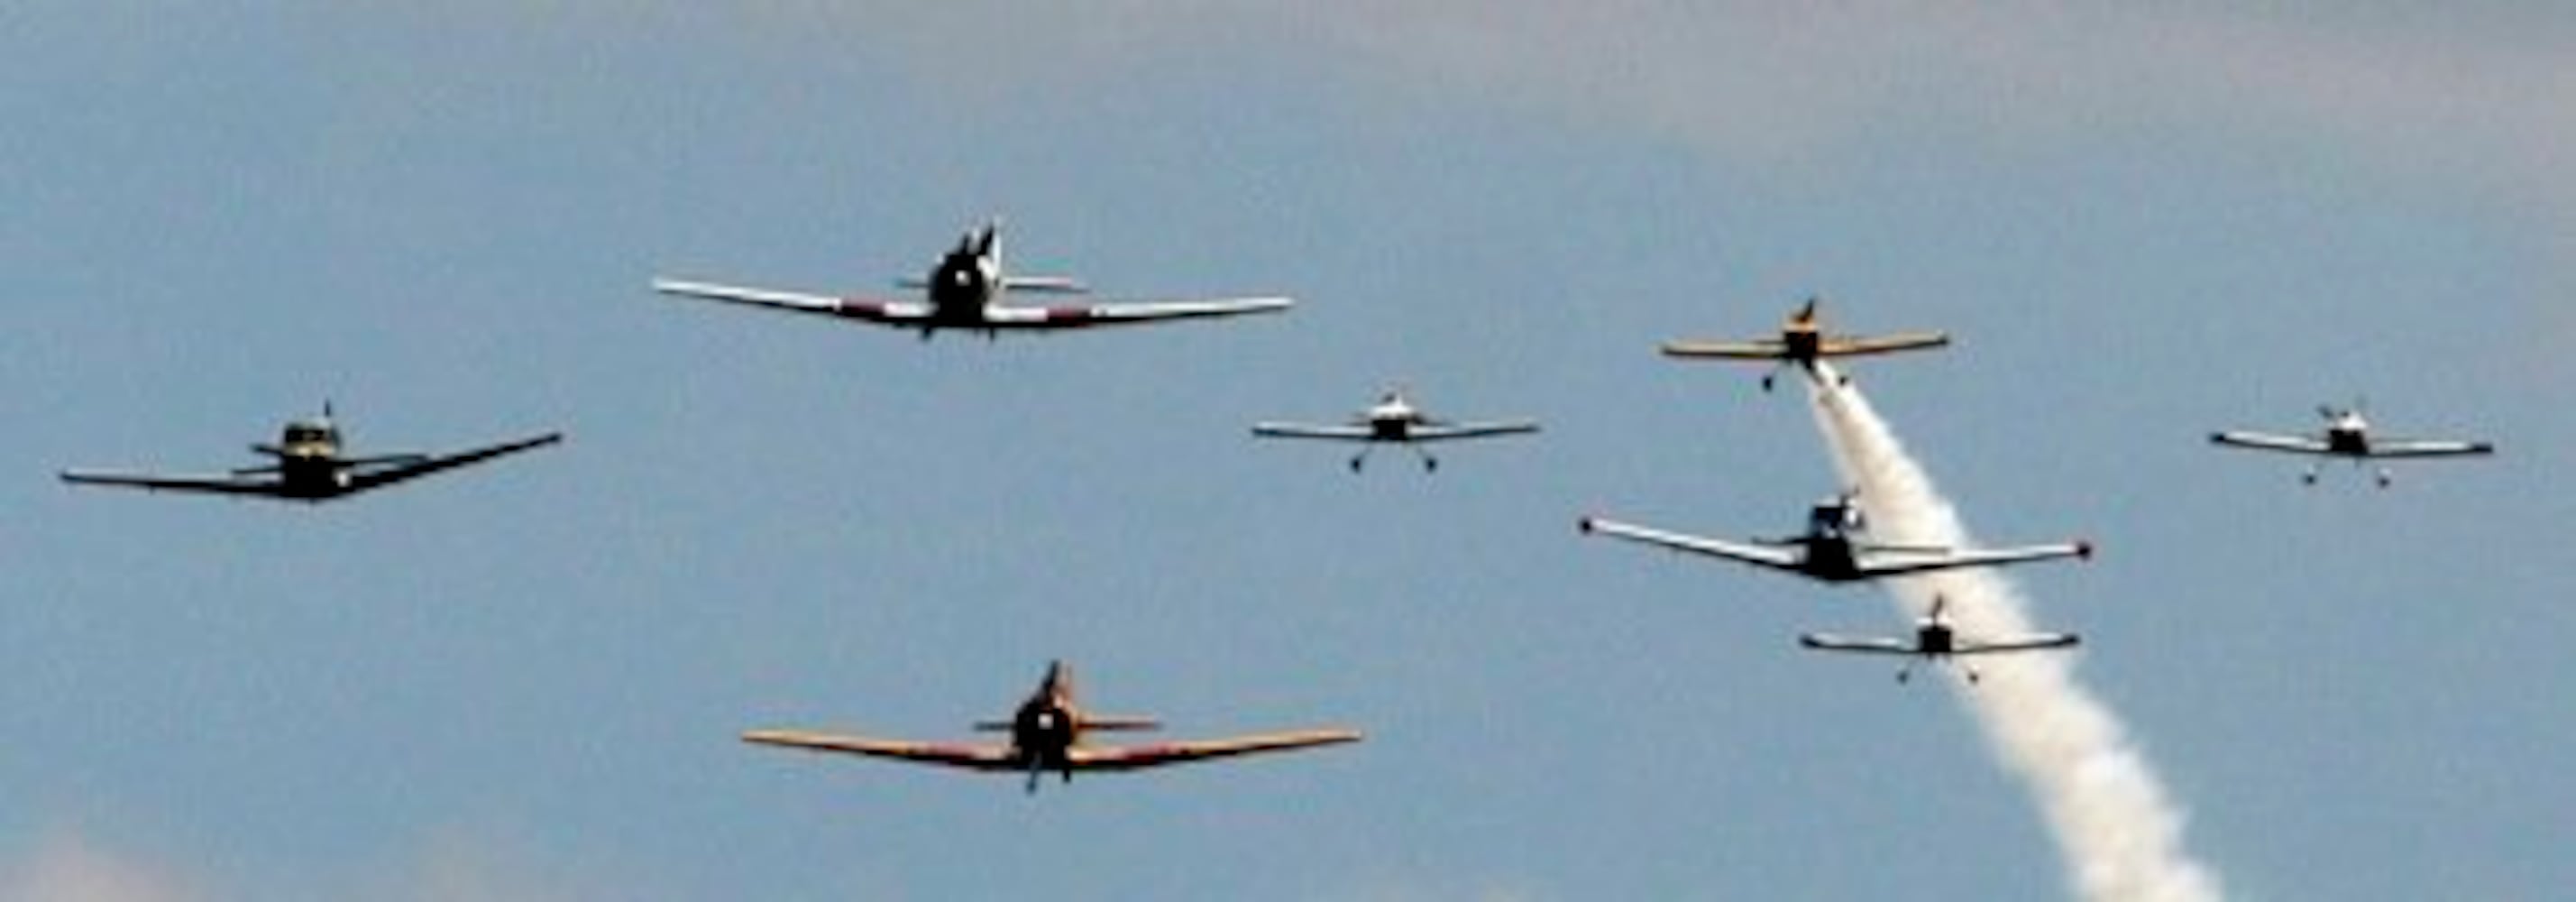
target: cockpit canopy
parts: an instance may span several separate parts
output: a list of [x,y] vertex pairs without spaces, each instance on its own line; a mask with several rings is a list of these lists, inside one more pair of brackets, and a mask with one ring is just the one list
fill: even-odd
[[336,444],[338,440],[338,433],[336,428],[326,423],[307,421],[299,421],[287,425],[282,431],[282,442],[289,445],[312,444]]
[[1816,504],[1811,511],[1809,528],[1811,533],[1822,536],[1840,535],[1847,532],[1858,531],[1863,528],[1863,515],[1859,508],[1841,500]]

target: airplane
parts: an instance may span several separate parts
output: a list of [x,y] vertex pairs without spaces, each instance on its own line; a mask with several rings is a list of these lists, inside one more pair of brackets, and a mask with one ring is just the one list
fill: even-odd
[[[1773,390],[1778,369],[1795,364],[1814,378],[1823,381],[1815,366],[1827,358],[1882,354],[1946,346],[1951,341],[1947,333],[1935,331],[1906,332],[1877,336],[1830,335],[1823,333],[1818,310],[1821,298],[1811,296],[1802,307],[1790,315],[1777,337],[1744,341],[1712,340],[1677,340],[1664,343],[1660,349],[1664,356],[1687,359],[1704,358],[1774,362],[1773,368],[1762,377],[1761,384],[1766,392]],[[1836,376],[1836,384],[1849,384],[1848,376]]]
[[[1889,637],[1855,637],[1824,633],[1801,634],[1799,643],[1806,648],[1827,651],[1903,655],[1917,659],[1908,662],[1897,672],[1896,681],[1906,683],[1916,662],[1927,661],[1937,665],[1951,665],[1953,657],[2033,651],[2071,647],[2081,643],[2076,634],[2040,633],[2000,639],[1961,641],[1945,617],[1946,597],[1936,596],[1929,614],[1919,621],[1913,641]],[[1963,674],[1972,685],[1981,677],[1973,667],[1964,667]]]
[[1077,705],[1070,667],[1062,661],[1051,662],[1041,683],[1009,719],[975,723],[977,731],[1009,733],[1007,744],[931,743],[795,730],[753,730],[740,736],[747,743],[881,758],[989,772],[1025,772],[1025,792],[1034,793],[1044,772],[1054,771],[1068,784],[1076,771],[1127,771],[1234,756],[1276,752],[1360,741],[1357,731],[1333,728],[1268,733],[1217,739],[1120,746],[1087,745],[1086,733],[1159,730],[1162,724],[1154,718],[1090,714]]
[[474,464],[560,442],[563,434],[553,432],[446,455],[403,453],[353,457],[341,456],[343,433],[333,421],[330,403],[325,402],[319,418],[292,420],[282,427],[277,444],[253,444],[250,450],[273,459],[271,464],[239,468],[222,475],[164,475],[72,470],[58,474],[66,483],[273,498],[316,503],[356,494],[433,473]]
[[1439,462],[1420,444],[1536,432],[1541,428],[1537,422],[1527,418],[1477,422],[1451,422],[1429,416],[1407,399],[1402,388],[1387,391],[1376,404],[1359,413],[1343,424],[1318,424],[1283,422],[1260,422],[1251,428],[1256,437],[1332,440],[1363,443],[1361,450],[1347,462],[1354,474],[1361,471],[1369,452],[1382,443],[1402,444],[1415,450],[1426,472],[1436,471]]
[[2090,559],[2095,549],[2086,541],[2002,549],[1955,549],[1941,546],[1895,545],[1860,541],[1866,530],[1863,511],[1857,506],[1852,492],[1819,502],[1812,507],[1805,535],[1741,543],[1684,534],[1593,517],[1579,519],[1579,531],[1752,564],[1825,582],[1843,583],[1961,568],[1998,566],[2070,557]]
[[[2350,458],[2357,468],[2370,459],[2488,455],[2494,452],[2493,444],[2477,441],[2375,438],[2370,435],[2370,425],[2359,403],[2350,409],[2320,405],[2317,412],[2328,422],[2324,432],[2307,435],[2282,435],[2248,431],[2222,431],[2211,434],[2210,441],[2222,445],[2316,456]],[[2378,466],[2374,476],[2378,486],[2385,489],[2393,483],[2393,474],[2386,466]],[[2303,485],[2314,485],[2319,477],[2319,465],[2313,461],[2301,475]]]
[[955,247],[937,260],[925,278],[898,280],[897,286],[924,291],[923,301],[883,300],[830,296],[657,277],[651,287],[664,294],[792,312],[830,316],[899,328],[917,329],[925,342],[939,329],[958,329],[993,337],[1003,331],[1045,331],[1282,311],[1294,304],[1289,297],[1265,297],[1033,306],[1004,303],[1011,294],[1083,295],[1090,289],[1071,277],[1007,274],[1003,266],[999,221],[998,217],[966,232]]

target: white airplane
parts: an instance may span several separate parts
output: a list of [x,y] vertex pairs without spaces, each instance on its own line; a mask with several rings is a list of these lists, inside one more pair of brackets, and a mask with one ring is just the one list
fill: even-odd
[[1741,543],[1690,535],[1591,517],[1579,520],[1579,531],[1746,563],[1827,582],[1850,582],[1960,568],[1998,566],[2071,557],[2090,559],[2094,547],[2087,541],[1997,549],[1956,549],[1940,546],[1898,545],[1861,541],[1866,519],[1850,493],[1813,505],[1805,535]]
[[236,469],[225,475],[165,475],[72,470],[59,475],[67,483],[272,498],[313,502],[336,499],[448,469],[470,465],[559,442],[563,435],[553,432],[446,455],[402,453],[354,457],[341,457],[342,433],[332,420],[330,404],[325,403],[321,417],[291,421],[283,427],[277,444],[252,444],[252,451],[272,458],[272,464]]
[[[1801,634],[1799,643],[1807,648],[1827,651],[1908,656],[1915,659],[1907,662],[1896,675],[1897,682],[1907,682],[1916,662],[1927,661],[1935,665],[1951,665],[1953,657],[2022,652],[2071,647],[2080,643],[2079,635],[2060,633],[2040,633],[1997,639],[1961,641],[1945,619],[1946,597],[1937,596],[1929,613],[1919,623],[1912,641],[1890,637],[1861,637],[1822,633]],[[1978,682],[1980,675],[1973,667],[1965,667],[1962,673],[1971,684]]]
[[[1772,369],[1761,378],[1764,391],[1772,391],[1779,368],[1795,365],[1807,372],[1811,378],[1824,379],[1817,366],[1829,358],[1885,354],[1946,346],[1951,341],[1947,333],[1935,331],[1906,332],[1872,336],[1830,335],[1823,332],[1819,298],[1811,297],[1800,309],[1792,313],[1776,337],[1747,340],[1675,340],[1660,346],[1664,356],[1687,359],[1705,358],[1772,362]],[[1836,375],[1836,384],[1849,384],[1849,377]]]
[[924,300],[910,301],[839,297],[657,277],[652,288],[665,294],[785,311],[830,316],[899,328],[917,329],[925,341],[938,329],[958,329],[993,336],[1003,331],[1046,331],[1283,311],[1294,304],[1291,298],[1277,297],[1115,302],[1043,306],[1005,304],[1008,294],[1084,295],[1089,289],[1070,277],[1007,274],[1003,266],[998,218],[971,230],[931,267],[927,278],[898,280],[898,286],[923,290]]
[[[2322,405],[2317,410],[2327,423],[2324,432],[2306,435],[2284,435],[2247,431],[2220,431],[2209,436],[2213,444],[2300,454],[2316,457],[2340,457],[2352,459],[2356,467],[2371,459],[2490,455],[2495,449],[2487,442],[2452,440],[2377,438],[2370,436],[2370,425],[2359,404],[2346,410]],[[2380,465],[2375,471],[2376,485],[2386,489],[2394,480],[2389,468]],[[2301,476],[2303,484],[2314,485],[2319,477],[2319,467],[2313,461]]]
[[1260,422],[1251,428],[1256,437],[1328,440],[1363,443],[1362,449],[1347,462],[1352,472],[1360,472],[1368,453],[1381,443],[1399,444],[1414,449],[1426,471],[1437,470],[1437,459],[1420,446],[1425,443],[1539,432],[1538,422],[1526,418],[1477,422],[1452,422],[1427,415],[1408,400],[1401,389],[1387,391],[1379,402],[1340,424],[1317,424],[1286,422]]
[[1339,727],[1246,735],[1228,738],[1118,746],[1095,745],[1085,741],[1092,732],[1159,730],[1160,721],[1147,717],[1101,715],[1087,712],[1077,702],[1069,666],[1060,661],[1052,663],[1041,683],[1009,719],[978,722],[975,730],[1010,734],[1007,744],[921,742],[799,730],[753,730],[740,736],[747,743],[869,757],[977,771],[1025,773],[1025,791],[1035,793],[1041,774],[1054,770],[1068,784],[1076,771],[1128,771],[1221,758],[1282,752],[1359,741],[1360,733]]

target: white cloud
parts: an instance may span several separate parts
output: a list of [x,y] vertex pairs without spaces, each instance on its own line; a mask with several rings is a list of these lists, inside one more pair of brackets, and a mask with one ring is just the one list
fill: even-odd
[[0,864],[0,902],[190,902],[207,898],[168,869],[106,850],[73,833],[56,830],[47,834],[25,858]]
[[20,859],[0,862],[0,902],[218,902],[237,899],[368,899],[398,902],[575,902],[582,899],[643,899],[635,892],[609,891],[602,880],[585,879],[578,869],[536,860],[519,848],[528,841],[504,832],[496,840],[488,829],[451,829],[422,835],[385,862],[348,867],[308,861],[309,871],[240,881],[263,889],[241,892],[194,872],[127,852],[110,849],[73,829],[51,830]]

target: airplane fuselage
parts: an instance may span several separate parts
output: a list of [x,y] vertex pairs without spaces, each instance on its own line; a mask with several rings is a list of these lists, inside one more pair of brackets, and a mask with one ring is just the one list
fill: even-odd
[[986,323],[985,309],[996,300],[1000,279],[998,263],[987,256],[962,248],[944,256],[927,281],[926,298],[932,308],[933,326],[976,328]]
[[1831,582],[1849,582],[1870,578],[1861,566],[1852,544],[1847,536],[1837,535],[1804,537],[1801,541],[1803,556],[1799,563],[1799,572],[1816,579]]
[[1410,414],[1403,415],[1372,415],[1368,422],[1372,440],[1380,441],[1401,442],[1410,440],[1410,429],[1414,421]]
[[2355,456],[2369,456],[2370,444],[2365,427],[2338,424],[2325,431],[2325,442],[2328,453]]
[[279,457],[277,466],[281,494],[289,497],[313,500],[335,497],[346,492],[348,488],[347,470],[341,466],[334,454],[326,453],[315,455],[289,453]]
[[1423,420],[1422,414],[1399,394],[1391,394],[1388,398],[1367,410],[1362,416],[1369,430],[1371,441],[1404,442],[1411,440],[1411,428]]
[[1918,628],[1917,649],[1919,653],[1931,658],[1944,658],[1950,656],[1956,649],[1954,628],[1942,623],[1929,623]]
[[324,421],[291,423],[282,428],[278,445],[259,449],[274,456],[281,495],[309,501],[335,497],[348,490],[347,471],[338,458],[341,440],[338,430]]
[[1787,362],[1812,367],[1819,357],[1821,346],[1821,336],[1819,331],[1811,326],[1802,327],[1794,326],[1784,330],[1780,336],[1783,352],[1783,359]]
[[1012,730],[1012,745],[1025,766],[1032,770],[1063,769],[1068,766],[1069,752],[1080,740],[1080,715],[1054,698],[1040,697],[1025,703],[1015,715]]

